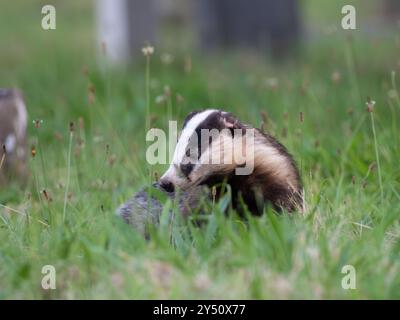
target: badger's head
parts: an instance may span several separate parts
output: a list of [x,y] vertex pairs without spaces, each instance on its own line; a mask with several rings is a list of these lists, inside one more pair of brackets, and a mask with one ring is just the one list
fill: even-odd
[[172,191],[176,188],[184,190],[192,186],[206,184],[211,178],[220,177],[222,179],[234,171],[236,167],[242,166],[245,161],[242,155],[243,148],[236,148],[240,144],[242,147],[243,139],[243,135],[246,131],[246,126],[239,122],[232,114],[222,111],[214,109],[192,112],[187,117],[184,122],[182,130],[177,143],[172,162],[170,166],[160,179],[160,183],[161,187],[168,191]]

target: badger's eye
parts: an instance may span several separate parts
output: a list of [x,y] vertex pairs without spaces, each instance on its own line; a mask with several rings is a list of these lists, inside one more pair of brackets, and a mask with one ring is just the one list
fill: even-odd
[[186,163],[188,164],[181,164],[180,166],[180,170],[183,175],[187,177],[190,174],[194,167],[194,164],[190,163]]

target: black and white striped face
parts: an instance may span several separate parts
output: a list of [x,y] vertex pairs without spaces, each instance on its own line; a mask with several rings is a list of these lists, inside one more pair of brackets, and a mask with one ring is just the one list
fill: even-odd
[[168,191],[172,191],[177,187],[181,189],[185,189],[191,186],[201,184],[209,177],[214,174],[223,174],[233,170],[232,152],[227,152],[232,150],[233,145],[232,130],[238,122],[229,113],[214,109],[210,109],[200,112],[192,112],[184,121],[183,128],[176,147],[171,165],[160,179],[160,183],[163,188]]

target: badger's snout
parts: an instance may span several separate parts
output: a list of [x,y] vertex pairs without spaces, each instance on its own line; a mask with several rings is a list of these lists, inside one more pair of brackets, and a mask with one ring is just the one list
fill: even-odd
[[170,181],[166,179],[160,179],[159,183],[160,187],[166,191],[167,192],[174,192],[175,188],[174,184]]

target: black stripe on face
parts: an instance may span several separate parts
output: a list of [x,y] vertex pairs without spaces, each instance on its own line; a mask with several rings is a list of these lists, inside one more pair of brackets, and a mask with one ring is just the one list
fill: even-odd
[[[199,159],[206,149],[210,146],[212,141],[212,137],[210,136],[208,141],[205,142],[203,146],[201,143],[202,137],[202,130],[216,130],[220,131],[227,128],[231,130],[232,137],[234,133],[233,130],[238,128],[245,129],[245,126],[238,121],[232,114],[216,110],[208,115],[206,119],[205,119],[198,125],[193,134],[190,138],[188,144],[186,151],[186,155],[187,159]],[[204,111],[195,111],[190,113],[185,120],[183,127],[184,128],[191,119],[196,115]],[[191,170],[185,168],[184,171],[189,172],[194,169],[192,166]],[[194,149],[197,147],[197,150]]]
[[[203,145],[201,144],[201,140],[202,130],[209,130],[216,129],[220,131],[224,128],[223,121],[221,121],[221,112],[219,111],[215,111],[210,114],[206,119],[201,122],[195,130],[194,134],[193,135],[189,140],[189,146],[192,144],[197,143],[197,158],[198,160],[201,156],[209,146],[211,144],[211,140],[209,141]],[[197,141],[193,140],[197,138]]]
[[180,167],[180,172],[187,178],[193,170],[194,168],[194,164],[190,163],[186,163],[188,164],[181,164]]

